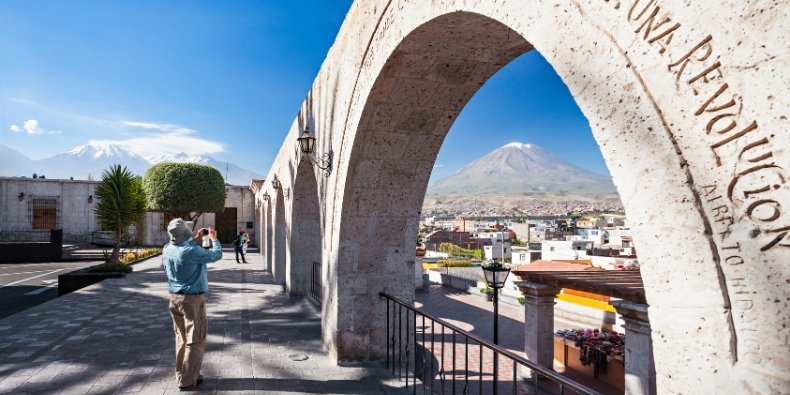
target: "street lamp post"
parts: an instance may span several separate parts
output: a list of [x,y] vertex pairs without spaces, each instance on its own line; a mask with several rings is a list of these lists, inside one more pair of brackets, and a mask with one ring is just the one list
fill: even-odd
[[[488,287],[493,288],[494,295],[493,299],[494,309],[494,327],[493,340],[495,345],[498,345],[498,297],[499,289],[503,288],[507,277],[510,271],[510,267],[505,267],[498,261],[494,259],[490,264],[482,267],[486,281]],[[494,356],[494,370],[493,393],[496,394],[498,385],[498,355],[495,351]]]

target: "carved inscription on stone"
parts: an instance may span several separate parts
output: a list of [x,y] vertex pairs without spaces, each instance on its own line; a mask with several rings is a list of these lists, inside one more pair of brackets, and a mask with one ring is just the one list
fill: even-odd
[[742,241],[752,239],[763,253],[790,248],[790,218],[785,185],[788,179],[787,170],[774,162],[774,153],[778,151],[774,141],[776,131],[762,129],[758,119],[752,119],[745,115],[755,112],[741,94],[733,89],[728,79],[738,77],[726,75],[713,34],[703,34],[697,39],[681,45],[674,35],[684,33],[683,25],[673,20],[672,14],[662,9],[660,0],[613,1],[603,0],[623,15],[637,37],[655,49],[657,54],[665,59],[667,71],[675,77],[677,94],[699,104],[691,109],[699,127],[692,133],[705,141],[710,150],[712,165],[730,176],[725,182],[695,186],[710,225],[722,269],[727,275],[726,282],[730,307],[737,320],[737,351],[733,357],[755,364],[762,364],[761,349],[754,320],[750,313],[754,306],[754,290],[739,273],[756,270],[748,265],[755,261],[754,250],[744,251]]

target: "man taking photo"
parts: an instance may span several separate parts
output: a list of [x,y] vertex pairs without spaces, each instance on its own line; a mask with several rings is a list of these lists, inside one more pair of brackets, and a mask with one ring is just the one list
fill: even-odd
[[[163,265],[168,278],[169,291],[171,295],[169,307],[174,326],[176,351],[176,378],[180,390],[192,390],[204,381],[200,373],[206,342],[207,320],[205,301],[205,294],[208,290],[207,273],[207,264],[221,259],[222,253],[215,229],[199,229],[193,236],[192,231],[193,223],[177,217],[169,223],[168,230],[170,241],[163,249]],[[208,235],[212,245],[210,249],[205,249],[196,242],[202,238],[204,232]]]

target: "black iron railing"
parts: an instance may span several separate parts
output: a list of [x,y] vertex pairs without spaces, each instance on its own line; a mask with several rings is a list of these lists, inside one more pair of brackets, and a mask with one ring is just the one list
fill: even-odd
[[321,262],[314,261],[312,264],[311,276],[310,297],[314,299],[315,301],[320,303],[322,296],[321,273]]
[[457,394],[492,394],[497,393],[520,394],[600,394],[598,392],[535,363],[515,353],[486,341],[477,336],[381,292],[380,297],[386,300],[387,324],[387,342],[386,347],[387,369],[415,393]]

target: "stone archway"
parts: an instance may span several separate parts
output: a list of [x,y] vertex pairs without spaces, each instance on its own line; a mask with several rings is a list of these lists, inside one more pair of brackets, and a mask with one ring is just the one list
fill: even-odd
[[[269,273],[273,273],[273,265],[274,255],[273,253],[274,241],[273,237],[274,231],[272,209],[273,202],[269,200],[265,202],[265,244],[265,265],[266,269]],[[272,200],[272,197],[268,198]]]
[[[691,388],[741,392],[779,392],[788,386],[787,320],[790,217],[790,184],[788,178],[790,136],[787,131],[788,94],[778,88],[788,83],[786,43],[774,33],[790,30],[786,16],[770,1],[718,4],[629,0],[557,3],[539,0],[511,2],[449,0],[441,2],[355,2],[298,118],[314,120],[319,147],[337,153],[331,178],[316,180],[327,217],[322,231],[328,278],[322,330],[326,345],[338,361],[378,357],[383,329],[373,302],[381,290],[410,301],[411,266],[419,209],[435,155],[456,115],[483,82],[511,58],[535,46],[562,77],[590,123],[638,238],[652,329],[659,392],[683,392]],[[275,169],[293,168],[294,154],[285,146],[273,165]],[[296,122],[284,143],[291,146],[302,129]]]
[[274,225],[273,233],[272,237],[273,241],[272,256],[272,274],[275,282],[282,284],[285,282],[287,251],[287,236],[288,228],[286,224],[285,209],[285,201],[282,186],[277,191],[274,203],[275,207],[275,213],[272,220]]
[[289,250],[289,260],[286,269],[286,289],[292,296],[304,296],[309,295],[314,265],[321,265],[321,225],[317,186],[316,178],[309,158],[303,157],[300,161],[296,173],[296,177],[293,190],[293,195],[291,223],[291,234]]

